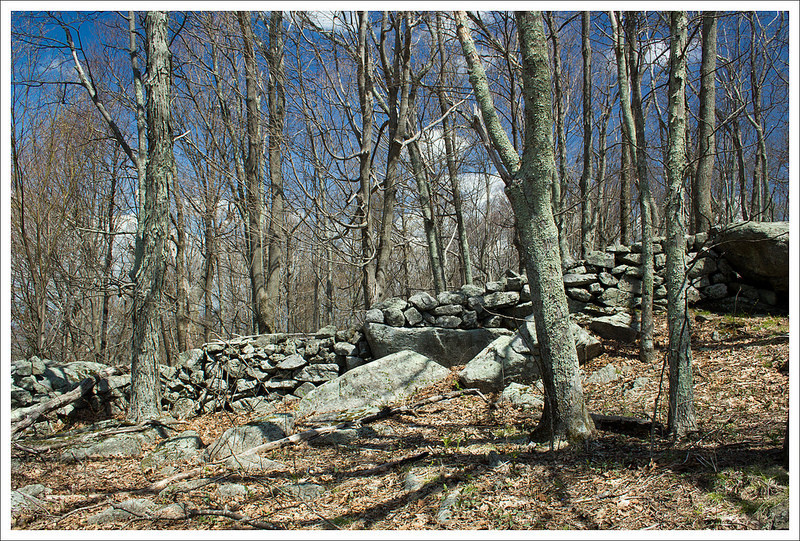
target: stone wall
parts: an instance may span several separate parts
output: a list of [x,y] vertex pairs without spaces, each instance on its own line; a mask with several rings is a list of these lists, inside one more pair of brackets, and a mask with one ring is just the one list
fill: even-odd
[[[426,337],[439,348],[428,355],[444,366],[464,363],[499,335],[514,332],[532,309],[527,277],[509,270],[504,276],[483,286],[469,285],[434,296],[423,291],[407,299],[391,298],[374,305],[365,315],[364,328],[340,330],[328,326],[314,334],[272,334],[212,342],[181,354],[177,367],[161,366],[165,408],[178,417],[223,409],[255,409],[265,402],[303,397],[314,388],[374,359],[370,342],[376,344],[376,328],[382,328],[380,340],[421,340]],[[579,322],[598,332],[586,318],[597,315],[594,322],[616,314],[631,319],[627,313],[641,304],[641,244],[611,247],[565,266],[564,283],[571,311]],[[688,295],[691,304],[709,300],[732,307],[773,306],[786,299],[776,297],[776,290],[745,280],[719,252],[705,247],[710,244],[706,235],[687,236],[688,276],[691,284]],[[11,402],[17,416],[32,405],[74,388],[81,379],[100,372],[106,365],[85,362],[60,365],[33,357],[12,363]],[[110,414],[123,412],[130,379],[128,375],[109,377],[82,406]],[[666,259],[663,249],[664,239],[655,239],[655,309],[666,308],[666,288],[663,275]],[[390,329],[410,329],[399,339]],[[462,357],[439,360],[454,351]],[[61,413],[68,416],[78,406],[74,404]]]

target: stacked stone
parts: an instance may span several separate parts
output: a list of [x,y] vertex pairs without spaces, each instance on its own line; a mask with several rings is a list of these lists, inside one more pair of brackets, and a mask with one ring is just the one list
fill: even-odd
[[515,330],[523,319],[531,313],[530,290],[526,276],[508,270],[503,278],[497,281],[488,282],[485,286],[465,285],[458,290],[442,292],[435,296],[425,292],[416,293],[407,300],[395,297],[375,304],[366,314],[365,322],[383,324],[395,327],[437,327],[451,329],[504,328]]
[[280,400],[287,396],[301,398],[317,386],[334,379],[344,372],[365,363],[369,357],[369,348],[361,332],[354,330],[338,331],[331,327],[327,327],[312,335],[269,334],[223,342],[219,341],[206,344],[200,348],[182,353],[179,364],[168,376],[164,396],[168,409],[184,409],[191,402],[192,407],[211,411],[228,406],[246,408],[254,402]]
[[[61,365],[53,361],[34,356],[11,362],[12,385],[10,394],[12,410],[18,410],[16,416],[21,416],[26,408],[32,407],[76,388],[82,380],[94,376],[107,368],[104,364],[92,362],[77,361]],[[89,407],[96,412],[105,411],[111,415],[124,411],[127,404],[127,395],[130,382],[130,375],[115,375],[107,378],[94,387],[86,399],[66,406],[58,412],[62,417],[67,417],[78,409]]]
[[[570,304],[570,311],[596,315],[607,315],[641,306],[642,277],[643,273],[642,263],[641,242],[628,246],[617,245],[608,247],[605,251],[590,252],[585,259],[577,261],[567,267],[564,272],[564,285]],[[715,251],[703,248],[708,236],[699,234],[687,236],[687,276],[689,283],[687,294],[689,302],[693,304],[705,299],[724,299],[732,293],[731,284],[740,285],[735,283],[737,275]],[[666,309],[667,288],[663,276],[666,258],[663,248],[664,238],[656,238],[653,243],[654,263],[654,310]]]

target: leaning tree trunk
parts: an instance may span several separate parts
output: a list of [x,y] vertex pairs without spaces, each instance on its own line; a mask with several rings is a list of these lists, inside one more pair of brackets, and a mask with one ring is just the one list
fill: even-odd
[[558,237],[550,196],[550,189],[555,163],[553,148],[549,61],[541,14],[537,12],[518,12],[517,17],[523,65],[523,89],[525,101],[525,150],[521,161],[503,129],[492,101],[487,78],[467,25],[466,12],[456,12],[457,31],[470,74],[470,81],[490,139],[510,176],[506,183],[506,190],[517,220],[519,235],[531,288],[534,324],[527,323],[530,334],[536,334],[540,346],[543,380],[545,387],[545,410],[534,437],[565,438],[572,441],[586,440],[592,436],[595,428],[585,405],[576,349],[570,326],[569,314],[563,282]]
[[683,181],[686,168],[685,149],[686,118],[685,91],[687,73],[685,52],[687,39],[687,16],[685,11],[671,12],[670,78],[669,83],[669,138],[667,172],[668,178],[666,260],[666,282],[668,295],[669,365],[669,404],[668,429],[674,436],[681,437],[696,429],[692,380],[690,336],[690,321],[688,315],[687,297],[685,228],[683,222]]
[[158,417],[161,412],[161,397],[159,365],[160,349],[160,316],[159,312],[167,255],[166,245],[169,225],[169,190],[175,168],[170,107],[171,89],[171,56],[169,48],[168,17],[167,12],[148,12],[145,19],[149,89],[147,103],[148,158],[145,179],[145,197],[143,223],[136,240],[136,256],[131,276],[134,283],[134,293],[131,386],[128,418],[135,422]]
[[716,12],[711,11],[703,13],[702,32],[702,50],[700,94],[699,98],[700,104],[698,123],[698,160],[694,185],[694,220],[696,232],[708,232],[713,222],[713,216],[711,198],[711,184],[714,166],[715,154],[715,118],[716,102],[715,97],[716,87],[715,83],[716,71],[716,43],[717,33]]

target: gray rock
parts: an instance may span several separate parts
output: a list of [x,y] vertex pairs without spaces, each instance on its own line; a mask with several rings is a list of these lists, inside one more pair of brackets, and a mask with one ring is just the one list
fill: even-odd
[[417,389],[434,383],[448,376],[451,371],[428,358],[412,351],[401,351],[356,368],[318,387],[303,398],[296,407],[296,413],[301,416],[331,412],[345,411],[369,406],[389,404],[411,394]]
[[224,460],[224,465],[229,468],[235,471],[241,471],[248,474],[263,473],[271,471],[285,471],[289,468],[284,464],[271,460],[255,453],[254,454],[242,456],[240,455],[234,455],[230,456]]
[[690,258],[687,262],[687,276],[691,279],[712,274],[717,270],[716,262],[711,257],[702,257],[704,258],[692,260]]
[[413,326],[417,325],[423,321],[423,317],[419,311],[416,307],[412,306],[403,312],[406,322],[409,326]]
[[250,491],[246,486],[238,483],[223,483],[217,487],[217,495],[223,503],[227,503],[245,499],[249,495]]
[[394,353],[406,350],[414,351],[431,359],[445,367],[464,364],[500,335],[510,333],[504,330],[479,329],[448,329],[436,327],[408,328],[397,328],[368,322],[363,328],[374,359],[378,359]]
[[729,265],[738,273],[758,286],[764,287],[779,293],[781,299],[788,303],[789,296],[789,222],[740,222],[712,229],[710,236]]
[[339,368],[338,364],[313,364],[306,367],[294,374],[294,379],[301,382],[321,383],[335,379],[339,374]]
[[529,385],[523,385],[519,383],[513,382],[503,390],[499,400],[501,402],[507,402],[519,407],[531,408],[535,408],[543,406],[542,394],[535,386]]
[[284,438],[294,430],[294,416],[290,414],[274,414],[262,420],[227,429],[213,444],[206,449],[205,455],[207,460],[212,461],[222,460],[232,455],[238,454],[267,442]]
[[380,309],[384,311],[388,309],[397,310],[401,312],[408,307],[408,302],[405,300],[398,297],[391,297],[375,304],[370,308],[375,308]]
[[464,294],[459,291],[443,291],[437,295],[437,300],[439,305],[451,305],[455,304],[460,305],[466,303],[466,298]]
[[358,356],[349,356],[345,358],[345,367],[348,371],[362,365],[366,362],[362,357]]
[[273,401],[261,396],[257,396],[253,397],[246,397],[235,401],[230,405],[237,411],[241,411],[250,413],[255,412],[264,415],[271,413],[276,409],[276,405]]
[[588,302],[592,299],[592,294],[588,291],[584,289],[578,288],[567,288],[565,293],[572,298],[579,301],[584,302]]
[[[642,263],[642,254],[638,251],[635,253],[619,254],[616,256],[618,262],[623,264],[636,266],[640,266]],[[637,247],[641,250],[641,244]]]
[[597,281],[599,276],[596,274],[566,274],[563,276],[564,286],[567,288],[572,288],[584,286],[588,285]]
[[459,374],[459,383],[466,388],[476,388],[484,392],[498,392],[512,382],[528,384],[540,378],[539,367],[538,363],[519,335],[499,337],[466,364],[464,368]]
[[485,288],[472,284],[464,284],[460,289],[460,291],[464,296],[466,298],[482,295],[485,291]]
[[181,397],[172,403],[171,412],[174,417],[179,420],[185,420],[195,415],[195,409],[196,401],[187,397]]
[[608,287],[612,287],[617,285],[618,279],[614,276],[608,272],[605,271],[598,274],[599,283],[603,286]]
[[497,309],[515,305],[519,302],[519,292],[515,291],[496,291],[498,292],[489,293],[483,296],[482,305],[483,308],[493,309]]
[[157,510],[158,506],[152,500],[145,498],[131,499],[116,504],[99,513],[88,518],[87,523],[91,525],[98,525],[126,521],[136,518],[146,517]]
[[[321,339],[331,338],[335,336],[336,329],[334,325],[329,325],[320,329],[315,333],[315,337]],[[367,318],[372,313],[373,317],[374,316],[381,311],[379,309],[378,312],[373,312],[370,309],[367,313]],[[380,313],[380,318],[382,321],[382,313]]]
[[702,290],[703,294],[708,298],[715,299],[722,299],[728,295],[728,286],[724,283],[720,283],[712,285],[706,287]]
[[434,316],[458,316],[462,314],[465,308],[460,304],[442,304],[433,309],[431,312]]
[[588,326],[591,331],[603,338],[611,339],[626,342],[634,342],[639,333],[638,328],[638,322],[634,322],[632,316],[624,311],[615,315],[598,317],[591,320]]
[[356,350],[356,346],[348,342],[338,342],[334,344],[334,352],[338,355],[344,356],[353,355]]
[[167,439],[161,442],[152,451],[146,452],[140,463],[140,467],[147,477],[165,477],[175,472],[175,466],[180,463],[188,461],[199,456],[202,442],[196,431],[188,430],[176,436]]
[[324,494],[325,490],[321,485],[307,482],[302,482],[282,486],[279,490],[289,496],[299,500],[314,500],[320,497]]
[[276,365],[276,368],[280,370],[295,370],[303,367],[307,365],[308,361],[301,356],[302,355],[294,354],[287,357]]
[[626,275],[620,278],[617,288],[621,291],[638,295],[640,295],[642,290],[642,283],[639,279]]
[[615,266],[615,256],[611,254],[601,251],[594,251],[587,253],[585,258],[587,264],[594,265],[598,267],[611,268]]
[[409,302],[420,311],[427,311],[431,310],[438,305],[438,300],[426,292],[421,292],[413,295],[409,298]]
[[374,309],[367,310],[365,317],[365,323],[375,323],[384,324],[384,318],[383,311],[378,309]]
[[449,329],[456,329],[460,326],[462,322],[460,318],[456,316],[446,315],[435,317],[434,326]]
[[609,363],[604,367],[596,371],[585,379],[583,383],[590,384],[606,384],[619,378],[619,372],[613,364]]
[[383,309],[384,321],[387,325],[390,325],[396,327],[400,327],[404,326],[405,322],[405,316],[402,310],[397,308],[391,307]]

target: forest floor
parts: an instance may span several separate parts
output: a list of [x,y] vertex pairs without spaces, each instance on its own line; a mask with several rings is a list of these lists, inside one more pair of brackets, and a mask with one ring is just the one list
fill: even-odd
[[[185,502],[197,509],[222,510],[229,516],[201,515],[189,519],[163,520],[135,519],[102,528],[180,530],[251,529],[247,518],[281,529],[302,530],[533,529],[556,530],[671,530],[788,528],[788,473],[781,466],[781,452],[789,406],[789,318],[785,316],[735,316],[693,311],[693,370],[698,432],[678,443],[659,435],[601,432],[585,446],[529,444],[526,436],[536,427],[542,408],[526,409],[495,403],[496,396],[465,395],[423,406],[412,414],[399,414],[373,423],[377,436],[348,445],[326,446],[303,443],[270,452],[264,456],[289,466],[286,470],[251,476],[221,470],[204,475],[247,486],[247,495],[233,504],[222,504],[214,483],[164,499],[150,493],[157,503]],[[149,485],[136,459],[105,459],[66,464],[42,457],[33,460],[14,453],[23,463],[11,473],[12,488],[41,482],[52,489],[45,509],[14,517],[13,529],[89,530],[87,519],[112,502],[132,497],[131,492]],[[661,315],[656,324],[658,363],[642,364],[635,345],[604,341],[604,353],[582,367],[587,375],[612,363],[620,376],[609,383],[584,385],[589,409],[594,413],[651,418],[657,401],[658,420],[666,424],[666,371],[662,371],[666,340],[666,322]],[[249,416],[221,413],[191,419],[184,428],[196,430],[207,445],[228,428],[250,421]],[[310,500],[297,499],[280,487],[303,482],[323,486],[322,495]],[[424,390],[411,400],[457,389],[456,368],[452,376],[437,386]],[[428,455],[396,467],[374,468],[424,452]]]

